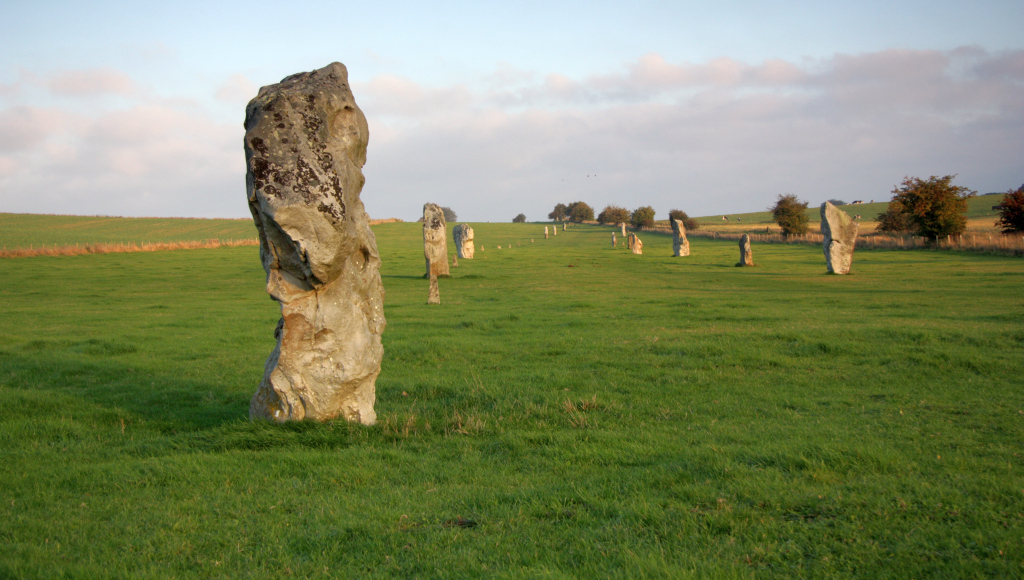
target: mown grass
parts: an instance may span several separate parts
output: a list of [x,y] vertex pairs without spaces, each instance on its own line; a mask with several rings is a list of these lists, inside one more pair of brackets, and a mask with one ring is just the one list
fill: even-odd
[[0,213],[0,247],[11,249],[19,247],[109,243],[132,243],[136,244],[206,240],[215,239],[222,241],[245,239],[255,239],[257,235],[251,220],[163,218],[134,218],[91,216],[76,216]]
[[608,228],[578,226],[544,241],[540,225],[475,224],[478,253],[441,281],[442,305],[428,308],[418,224],[377,225],[386,300],[385,360],[378,384],[378,425],[249,423],[246,410],[272,345],[278,307],[266,297],[256,247],[0,261],[5,314],[0,325],[0,575],[32,577],[343,577],[799,576],[840,577],[1015,576],[1024,564],[1024,388],[1024,270],[1019,259],[953,253],[859,251],[852,276],[827,276],[820,248],[783,245],[754,246],[755,268],[736,268],[736,243],[694,238],[689,258],[671,258],[671,237],[643,234],[645,256],[610,247]]

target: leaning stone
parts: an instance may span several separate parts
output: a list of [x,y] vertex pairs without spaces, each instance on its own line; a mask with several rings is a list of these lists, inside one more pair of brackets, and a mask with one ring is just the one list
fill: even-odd
[[346,68],[338,62],[324,68],[287,77],[277,84],[263,87],[246,108],[244,147],[247,167],[246,183],[249,205],[260,239],[260,256],[267,275],[267,291],[281,306],[282,315],[274,332],[277,343],[266,362],[264,376],[250,402],[249,417],[279,422],[308,419],[327,420],[339,417],[365,424],[374,424],[375,381],[380,371],[383,353],[381,335],[385,327],[379,253],[360,196],[368,138],[367,123],[349,88]]
[[670,218],[673,234],[673,257],[684,257],[690,255],[690,249],[685,227],[681,220]]
[[453,228],[453,236],[458,256],[465,259],[473,259],[474,253],[474,230],[467,224],[463,223]]
[[428,299],[427,304],[440,304],[440,300],[438,282],[437,276],[432,274],[429,279],[429,284]]
[[853,253],[855,248],[859,224],[843,211],[826,201],[822,205],[820,210],[821,220],[821,231],[823,235],[823,250],[825,255],[828,272],[836,274],[848,274],[851,266]]
[[739,243],[740,253],[740,261],[736,266],[754,266],[752,259],[752,254],[749,235],[744,233]]
[[428,203],[423,206],[423,231],[424,251],[426,266],[426,276],[436,275],[441,276],[446,276],[450,274],[447,257],[446,224],[443,211],[437,204]]

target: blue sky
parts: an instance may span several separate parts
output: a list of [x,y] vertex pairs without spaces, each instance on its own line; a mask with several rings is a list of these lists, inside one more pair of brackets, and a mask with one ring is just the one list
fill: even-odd
[[201,3],[73,2],[7,3],[0,7],[0,211],[85,214],[246,217],[241,139],[245,103],[260,86],[339,60],[347,65],[357,101],[369,119],[371,132],[363,198],[370,216],[415,219],[426,200],[450,206],[468,221],[508,221],[519,212],[541,220],[555,203],[582,200],[595,207],[653,205],[662,219],[672,207],[697,215],[761,210],[785,192],[817,204],[828,198],[884,200],[904,175],[960,174],[956,182],[983,192],[1004,190],[1024,183],[1024,62],[1024,2],[666,2],[608,3],[558,1],[500,6],[460,2],[289,2]]

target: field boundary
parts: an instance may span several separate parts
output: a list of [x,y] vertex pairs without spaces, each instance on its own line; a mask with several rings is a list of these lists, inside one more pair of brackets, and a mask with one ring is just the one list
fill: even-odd
[[225,240],[209,239],[210,240],[147,243],[104,243],[43,246],[35,248],[33,244],[28,248],[0,249],[0,258],[20,258],[42,256],[75,256],[91,254],[125,253],[162,251],[192,249],[209,249],[227,247],[258,246],[260,241],[252,239]]

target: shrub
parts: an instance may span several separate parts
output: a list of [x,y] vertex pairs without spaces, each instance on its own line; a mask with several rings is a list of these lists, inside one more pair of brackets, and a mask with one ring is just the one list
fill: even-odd
[[1016,191],[1011,190],[1007,192],[1006,196],[1003,201],[999,206],[999,219],[995,225],[1002,228],[1002,232],[1005,234],[1024,232],[1024,184]]
[[554,207],[553,211],[548,214],[548,218],[554,220],[559,221],[564,220],[567,214],[567,205],[560,203]]
[[604,224],[615,224],[628,222],[630,217],[630,212],[626,209],[622,207],[611,205],[607,205],[597,217],[597,222]]
[[687,231],[691,231],[699,229],[700,225],[698,221],[688,217],[686,212],[676,209],[672,209],[669,213],[669,219],[677,219],[682,221]]
[[442,205],[441,209],[444,215],[446,222],[454,222],[458,219],[456,213],[450,208]]
[[977,193],[962,186],[950,185],[956,175],[948,175],[941,178],[934,176],[925,179],[906,177],[901,184],[894,189],[889,212],[903,214],[910,225],[910,229],[916,234],[933,240],[950,235],[959,235],[966,229],[967,200]]
[[805,211],[808,207],[808,203],[799,201],[795,195],[779,195],[776,204],[768,209],[773,213],[773,219],[780,227],[784,236],[806,234],[809,228],[808,221]]
[[901,233],[911,232],[912,226],[909,216],[901,202],[896,201],[892,201],[885,212],[878,214],[876,220],[878,224],[875,232]]
[[514,223],[524,223],[526,222],[526,218],[525,214],[521,213],[520,213],[511,221]]
[[577,201],[569,204],[566,208],[566,216],[572,221],[578,222],[594,220],[594,211],[589,205],[581,201]]
[[828,201],[835,206],[839,206],[846,205],[846,202],[842,200],[836,199],[829,199]]
[[654,225],[655,210],[650,206],[643,206],[634,210],[630,216],[630,223],[635,227],[649,227]]

